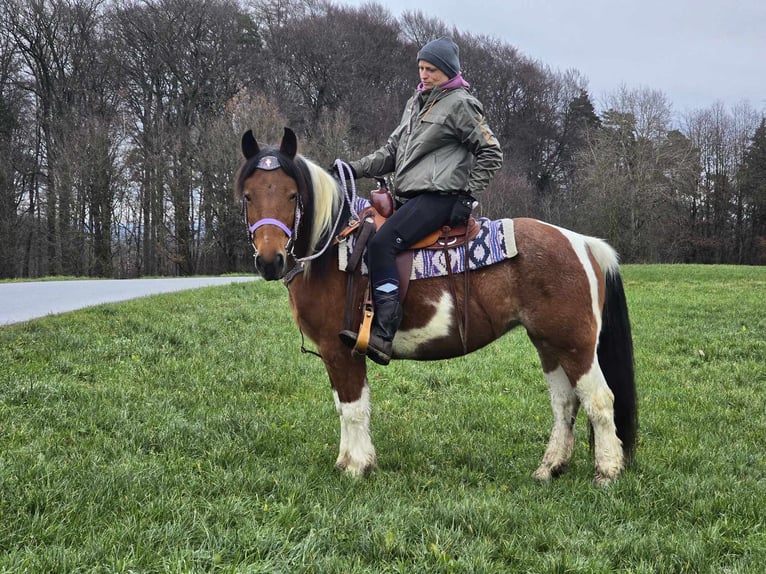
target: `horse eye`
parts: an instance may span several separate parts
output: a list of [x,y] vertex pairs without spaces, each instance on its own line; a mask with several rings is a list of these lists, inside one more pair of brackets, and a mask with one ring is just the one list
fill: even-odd
[[244,199],[245,201],[250,202],[251,200],[250,194],[249,193],[245,193],[247,194],[244,194]]
[[288,198],[289,201],[296,201],[297,197],[297,193],[292,193]]

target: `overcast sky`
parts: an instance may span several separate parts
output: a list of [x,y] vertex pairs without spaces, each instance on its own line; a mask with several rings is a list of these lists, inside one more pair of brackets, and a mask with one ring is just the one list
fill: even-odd
[[[729,108],[747,100],[758,111],[766,111],[766,0],[396,0],[376,0],[398,18],[404,10],[419,10],[463,31],[496,37],[514,46],[527,56],[557,70],[576,69],[588,79],[591,96],[599,106],[606,96],[624,86],[629,89],[648,88],[661,91],[677,113],[706,108],[719,101]],[[365,0],[337,0],[339,4],[360,6]]]

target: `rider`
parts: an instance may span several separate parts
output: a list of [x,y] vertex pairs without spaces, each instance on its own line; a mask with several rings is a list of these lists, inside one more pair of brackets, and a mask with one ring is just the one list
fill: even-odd
[[[354,177],[378,177],[393,172],[393,182],[399,207],[373,237],[368,246],[368,260],[375,313],[367,353],[372,360],[382,365],[388,364],[392,354],[392,342],[401,322],[402,310],[399,300],[399,281],[395,261],[396,255],[435,230],[447,224],[455,226],[465,222],[470,215],[476,198],[488,185],[494,173],[501,167],[503,157],[500,145],[485,120],[482,104],[467,90],[471,86],[462,77],[459,59],[459,48],[449,37],[442,37],[425,44],[416,56],[421,83],[405,108],[400,124],[389,137],[385,145],[371,154],[348,164]],[[344,330],[340,336],[344,343],[353,347],[359,334]]]

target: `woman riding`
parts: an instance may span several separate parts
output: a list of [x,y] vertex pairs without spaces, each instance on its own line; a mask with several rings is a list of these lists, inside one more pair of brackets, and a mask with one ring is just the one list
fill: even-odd
[[[384,146],[371,154],[349,164],[354,177],[379,177],[392,173],[398,208],[374,236],[368,246],[368,262],[375,313],[367,353],[372,360],[381,365],[389,364],[392,353],[392,342],[401,322],[402,310],[399,300],[399,282],[395,260],[396,255],[443,225],[455,226],[465,222],[470,215],[476,198],[488,185],[493,175],[502,165],[503,156],[499,143],[485,121],[482,104],[467,90],[471,86],[462,77],[459,59],[459,48],[449,37],[442,37],[425,44],[416,56],[421,84],[407,103],[401,121]],[[350,348],[355,345],[358,333],[343,331],[339,336]]]

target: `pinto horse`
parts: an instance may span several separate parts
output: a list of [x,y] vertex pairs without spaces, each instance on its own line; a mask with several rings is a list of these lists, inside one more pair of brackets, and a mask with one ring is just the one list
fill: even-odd
[[[393,359],[425,360],[451,358],[483,347],[517,326],[523,326],[537,350],[550,393],[554,421],[549,442],[534,477],[544,482],[567,469],[574,448],[574,423],[581,404],[590,422],[596,484],[606,484],[617,478],[635,451],[637,432],[637,409],[631,330],[616,252],[603,241],[528,218],[514,220],[517,256],[469,273],[468,301],[464,301],[463,285],[452,277],[427,278],[411,282],[405,299],[402,324],[393,342]],[[280,146],[260,146],[250,130],[242,136],[243,163],[236,177],[235,194],[242,201],[255,252],[255,267],[265,280],[284,279],[294,318],[302,332],[316,344],[329,376],[340,421],[340,446],[336,467],[353,476],[365,475],[376,466],[376,453],[370,435],[370,395],[366,361],[342,344],[338,334],[343,328],[348,273],[339,270],[336,237],[351,215],[343,184],[310,160],[297,153],[297,137],[286,127]],[[470,328],[463,341],[457,327],[467,303]],[[362,279],[355,282],[354,302],[363,296]]]

